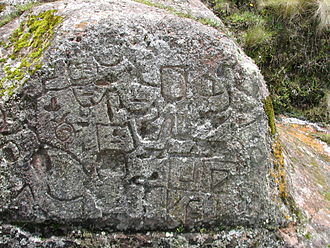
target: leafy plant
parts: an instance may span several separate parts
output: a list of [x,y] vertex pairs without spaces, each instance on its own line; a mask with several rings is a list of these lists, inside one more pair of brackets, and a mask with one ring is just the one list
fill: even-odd
[[182,225],[180,225],[180,226],[176,228],[176,232],[179,233],[181,233],[185,231],[185,227]]

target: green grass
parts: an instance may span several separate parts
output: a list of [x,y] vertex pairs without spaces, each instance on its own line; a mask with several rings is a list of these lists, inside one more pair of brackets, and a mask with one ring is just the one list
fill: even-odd
[[244,11],[240,13],[235,13],[230,16],[229,17],[230,20],[235,23],[241,23],[251,25],[255,25],[259,24],[260,25],[265,23],[264,17],[263,19],[262,16],[256,14],[252,12],[246,11]]
[[[309,18],[314,19],[318,21],[318,26],[319,30],[329,29],[330,25],[330,0],[257,0],[259,7],[264,8],[272,8],[276,10],[280,14],[284,17],[290,20],[300,19],[306,11],[311,13],[308,17]],[[310,12],[312,11],[315,13]]]
[[263,0],[245,1],[223,0],[202,0],[207,3],[222,20],[236,40],[243,48],[247,55],[253,59],[259,67],[268,85],[273,101],[274,109],[276,114],[282,114],[307,119],[314,122],[329,123],[330,115],[327,109],[326,95],[330,88],[330,82],[328,78],[330,71],[330,61],[328,57],[330,50],[330,0]]
[[252,47],[259,46],[259,45],[268,41],[272,38],[273,35],[272,32],[267,31],[265,27],[261,25],[257,25],[248,29],[245,34],[244,41],[244,45],[250,47]]

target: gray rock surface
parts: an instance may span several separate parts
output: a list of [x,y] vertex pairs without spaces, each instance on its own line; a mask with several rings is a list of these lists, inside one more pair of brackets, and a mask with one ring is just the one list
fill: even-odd
[[[65,0],[38,6],[31,11],[35,14],[51,9],[59,10],[55,14],[65,17],[43,59],[43,66],[12,99],[3,98],[0,113],[1,190],[0,215],[3,221],[37,223],[75,223],[118,230],[168,230],[184,225],[187,230],[202,226],[249,226],[278,226],[282,221],[276,205],[273,201],[273,189],[268,171],[272,166],[269,130],[262,102],[267,93],[263,79],[255,65],[232,40],[216,29],[187,18],[182,18],[168,11],[128,0],[119,1]],[[0,28],[0,34],[6,39],[30,13],[26,13],[20,20]]]
[[28,231],[25,231],[20,228],[10,225],[4,225],[0,227],[0,247],[6,247],[19,248],[23,247],[54,248],[101,248],[105,247],[118,248],[143,248],[147,247],[158,248],[201,248],[238,247],[243,248],[258,247],[287,248],[294,247],[288,245],[280,239],[277,233],[264,229],[254,228],[256,229],[246,228],[238,228],[226,231],[216,232],[204,229],[200,232],[194,233],[164,232],[153,232],[129,234],[125,233],[114,233],[102,232],[92,233],[85,230],[61,230],[66,233],[60,237],[51,236],[43,237],[34,235]]
[[41,1],[35,0],[1,0],[0,3],[1,4],[16,5],[23,5],[31,3],[36,3]]

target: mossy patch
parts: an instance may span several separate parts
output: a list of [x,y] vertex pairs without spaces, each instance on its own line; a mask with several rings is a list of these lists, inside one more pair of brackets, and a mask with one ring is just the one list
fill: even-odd
[[54,33],[55,28],[63,21],[63,17],[55,15],[56,10],[49,10],[36,15],[29,15],[25,21],[21,22],[20,26],[12,33],[7,42],[2,42],[1,47],[6,50],[8,54],[5,58],[1,58],[0,64],[3,76],[0,81],[0,97],[6,99],[13,95],[16,89],[26,83],[34,73],[42,67],[42,63],[41,60],[44,52],[49,46]]
[[314,135],[316,137],[322,141],[328,144],[329,146],[330,144],[330,134],[318,132],[318,133]]
[[272,136],[273,135],[275,135],[276,131],[275,115],[273,106],[272,101],[272,99],[269,95],[264,101],[264,109],[266,114],[268,118],[268,121]]
[[326,200],[330,202],[330,192],[326,192],[324,195]]

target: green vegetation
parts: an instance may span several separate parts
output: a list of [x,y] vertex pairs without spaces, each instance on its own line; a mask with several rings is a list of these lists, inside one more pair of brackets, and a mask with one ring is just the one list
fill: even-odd
[[7,43],[5,42],[1,42],[1,46],[8,51],[7,57],[1,58],[0,65],[4,72],[5,76],[0,81],[0,97],[9,97],[14,93],[16,88],[22,85],[38,70],[42,67],[41,59],[44,51],[48,48],[56,26],[62,22],[63,18],[54,14],[57,10],[49,10],[36,15],[29,15],[25,21],[21,22],[20,26],[12,33]]
[[312,234],[309,232],[308,231],[305,235],[305,237],[307,240],[311,240],[312,238]]
[[272,135],[275,135],[276,131],[275,115],[273,106],[271,97],[269,95],[264,101],[264,107],[265,113],[266,113],[268,118],[268,122],[271,132]]
[[179,233],[183,233],[185,231],[185,227],[182,225],[180,225],[180,226],[176,228],[176,232]]
[[329,146],[330,144],[330,134],[324,133],[317,133],[315,136],[322,141],[328,144]]
[[325,195],[326,201],[327,199],[330,203],[330,192],[326,192]]
[[330,117],[326,102],[326,98],[330,91],[330,82],[329,78],[330,72],[330,0],[257,0],[245,1],[223,0],[204,0],[225,23],[238,43],[242,46],[246,53],[255,60],[267,82],[273,101],[275,112],[298,117],[304,117],[313,121],[324,122],[330,122]]

